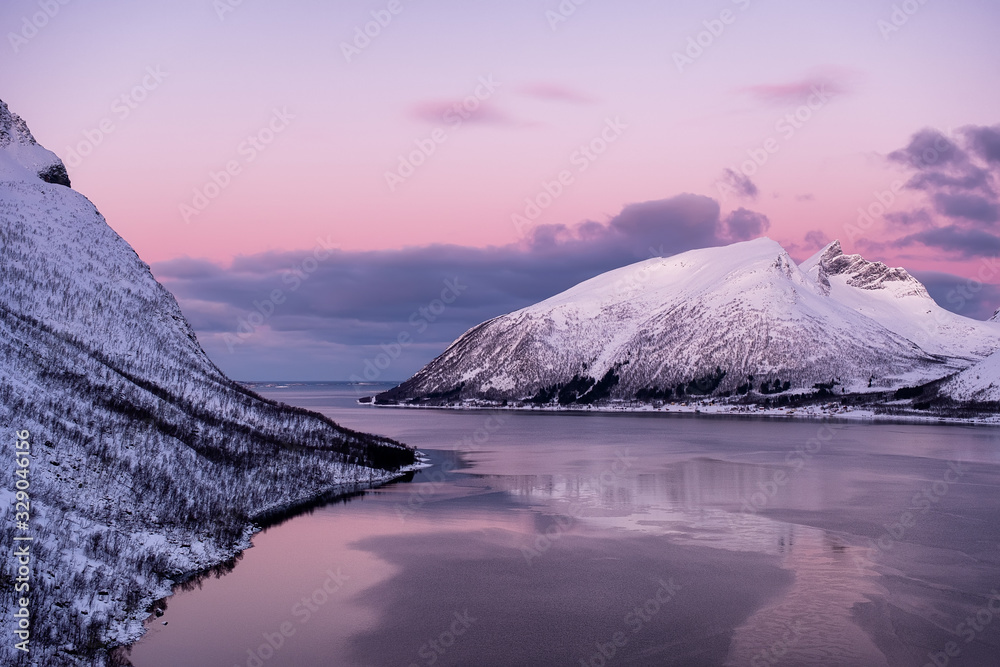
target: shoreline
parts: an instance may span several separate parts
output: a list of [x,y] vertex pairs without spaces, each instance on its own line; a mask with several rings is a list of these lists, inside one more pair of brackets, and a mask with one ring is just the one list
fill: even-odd
[[405,466],[383,478],[361,482],[337,483],[325,490],[297,500],[274,503],[255,514],[237,542],[231,547],[212,554],[196,567],[164,580],[160,586],[141,598],[139,602],[142,612],[126,616],[112,643],[105,648],[110,665],[121,664],[131,664],[129,657],[131,648],[145,636],[148,626],[159,617],[158,609],[165,608],[168,600],[178,592],[178,588],[229,563],[237,561],[244,552],[253,547],[253,537],[263,531],[320,507],[346,500],[372,489],[379,488],[398,481],[410,474],[427,466],[426,459],[418,452],[417,463]]
[[810,409],[806,407],[788,408],[764,408],[738,405],[680,404],[665,406],[658,408],[651,405],[610,405],[581,407],[545,406],[507,406],[483,404],[444,405],[378,404],[373,402],[363,403],[359,401],[359,405],[373,408],[460,411],[504,411],[528,413],[595,414],[645,414],[649,415],[697,417],[726,417],[815,421],[840,421],[850,423],[927,424],[963,426],[1000,426],[1000,414],[973,418],[952,417],[929,414],[893,414],[881,413],[870,407],[851,408],[842,406],[837,410]]

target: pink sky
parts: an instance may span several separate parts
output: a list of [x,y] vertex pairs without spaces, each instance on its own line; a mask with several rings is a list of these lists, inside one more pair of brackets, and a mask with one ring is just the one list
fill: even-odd
[[[917,243],[893,243],[923,228],[894,226],[880,218],[860,235],[848,229],[882,194],[915,174],[886,158],[928,127],[960,140],[962,128],[1000,123],[1000,6],[990,0],[917,3],[862,0],[827,3],[745,0],[674,3],[535,0],[490,3],[345,0],[337,3],[185,0],[174,2],[66,2],[45,15],[37,0],[11,0],[0,7],[7,51],[0,67],[0,98],[26,119],[39,141],[65,159],[75,188],[92,199],[111,224],[163,278],[165,263],[188,256],[228,267],[234,259],[273,251],[310,252],[321,238],[346,251],[386,250],[448,244],[472,247],[505,246],[522,238],[512,219],[565,171],[571,177],[532,224],[607,223],[627,205],[692,193],[721,199],[723,217],[741,206],[769,217],[769,235],[802,260],[823,240],[841,238],[846,250],[915,270],[945,272],[941,285],[977,275],[983,259]],[[750,171],[755,198],[723,197],[718,186],[726,169]],[[894,198],[887,212],[904,213],[932,205],[931,191],[905,191]],[[497,314],[484,309],[425,343],[427,357],[475,317]],[[204,285],[192,283],[180,302],[191,318]],[[246,303],[200,306],[216,315],[230,307],[230,329]],[[420,166],[399,171],[401,156],[414,157]],[[209,352],[218,353],[202,328],[198,331]],[[601,155],[588,156],[580,149],[591,144]],[[275,334],[272,349],[291,344]],[[351,360],[335,374],[349,376]]]
[[[539,222],[605,221],[627,204],[690,192],[714,196],[721,170],[738,165],[772,136],[781,147],[753,177],[762,194],[749,207],[770,216],[772,236],[786,244],[802,244],[804,233],[817,228],[836,238],[858,210],[900,176],[881,159],[923,127],[949,128],[997,122],[1000,8],[989,2],[928,3],[892,33],[878,23],[892,19],[892,2],[847,2],[832,4],[769,2],[670,3],[587,3],[562,22],[545,15],[559,3],[513,2],[486,9],[457,2],[407,5],[348,63],[340,46],[388,3],[344,2],[331,9],[304,2],[270,3],[249,1],[219,18],[209,2],[127,3],[66,4],[32,39],[22,41],[4,58],[3,96],[30,123],[41,141],[69,161],[73,185],[93,199],[112,224],[149,263],[185,255],[221,260],[271,249],[309,248],[317,237],[330,235],[345,249],[389,248],[432,243],[505,244],[517,238],[510,217],[569,161],[574,149],[596,137],[607,118],[620,118],[629,128],[545,213]],[[799,83],[826,80],[838,93],[787,139],[775,124],[803,102]],[[438,125],[448,139],[393,193],[384,176]],[[192,203],[231,159],[242,169],[205,209],[185,223],[179,206]],[[267,126],[276,108],[295,116],[251,162],[240,146]],[[962,273],[963,265],[913,248],[906,253],[886,249],[884,260]],[[17,0],[0,9],[0,23],[18,34],[38,5]],[[443,110],[478,91],[486,98],[460,127],[444,122]],[[674,60],[700,32],[724,28],[682,72]],[[94,143],[104,119],[115,126],[78,164],[71,150]],[[140,89],[126,118],[121,98],[145,81],[149,90]],[[162,81],[148,77],[148,66],[166,73]],[[500,84],[494,91],[479,85],[483,76]],[[443,111],[436,124],[427,110]]]

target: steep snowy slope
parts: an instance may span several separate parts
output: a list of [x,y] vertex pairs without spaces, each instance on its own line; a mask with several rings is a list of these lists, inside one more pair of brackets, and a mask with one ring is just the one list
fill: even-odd
[[536,305],[494,319],[470,330],[408,382],[376,398],[381,404],[413,399],[445,402],[463,398],[579,402],[609,396],[613,398],[658,397],[800,390],[836,381],[841,389],[861,391],[921,383],[964,369],[981,350],[942,345],[952,356],[934,355],[873,318],[831,296],[829,284],[807,277],[776,242],[764,238],[720,248],[699,249],[664,259],[657,258],[603,274]]
[[7,461],[14,466],[14,432],[28,431],[30,518],[23,527],[12,522],[16,478],[9,466],[0,488],[9,519],[0,523],[0,541],[10,547],[15,536],[32,537],[30,655],[14,649],[13,612],[20,597],[11,585],[17,561],[7,557],[0,562],[1,664],[105,665],[108,647],[138,637],[149,602],[168,593],[177,575],[219,563],[245,545],[252,523],[281,508],[307,502],[334,489],[388,480],[414,460],[414,452],[396,442],[343,429],[320,415],[266,401],[225,377],[203,352],[172,296],[158,284],[132,249],[111,230],[89,201],[70,188],[61,161],[34,142],[24,123],[0,101],[0,426],[9,445]]
[[993,322],[982,322],[957,315],[938,306],[922,284],[901,268],[890,268],[880,262],[869,262],[859,255],[844,255],[839,242],[835,241],[799,266],[837,301],[873,319],[886,328],[916,343],[929,353],[957,357],[978,361],[1000,348],[1000,326]]

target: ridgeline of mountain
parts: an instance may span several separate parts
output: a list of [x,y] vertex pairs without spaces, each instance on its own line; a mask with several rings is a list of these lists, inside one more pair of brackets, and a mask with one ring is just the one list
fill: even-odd
[[599,275],[545,301],[475,326],[405,383],[374,398],[375,404],[561,406],[712,399],[724,402],[788,404],[791,397],[825,399],[844,394],[878,396],[880,401],[895,398],[895,391],[920,386],[958,372],[1000,349],[1000,325],[961,317],[939,307],[919,282],[905,271],[843,253],[839,243],[832,243],[798,267],[775,241],[764,238],[723,247],[690,251],[672,257],[652,259]]
[[[15,591],[17,560],[8,554],[0,565],[0,607],[3,613],[0,665],[104,665],[110,660],[108,650],[138,639],[151,602],[169,594],[178,577],[223,562],[247,546],[256,522],[327,495],[390,480],[415,461],[414,451],[392,440],[347,430],[321,415],[269,401],[227,378],[206,356],[171,294],[154,279],[148,267],[84,197],[72,189],[62,161],[36,143],[24,122],[0,101],[0,426],[5,434],[7,466],[0,492],[8,517],[0,523],[0,540],[5,546],[30,544],[29,591]],[[30,654],[15,648],[16,611],[23,596],[30,602]],[[26,527],[13,522],[19,480],[27,480],[31,506]],[[15,433],[28,431],[27,473],[15,476]]]

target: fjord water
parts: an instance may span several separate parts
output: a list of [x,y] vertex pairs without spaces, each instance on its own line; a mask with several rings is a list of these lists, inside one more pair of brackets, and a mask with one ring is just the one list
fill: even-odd
[[388,386],[300,384],[258,388],[265,396],[322,412],[347,427],[389,436],[421,448],[433,464],[404,481],[293,518],[258,535],[232,571],[174,595],[129,656],[136,667],[185,666],[578,665],[1000,665],[1000,428],[933,425],[846,423],[647,414],[560,414],[390,409],[356,405],[356,397]]

